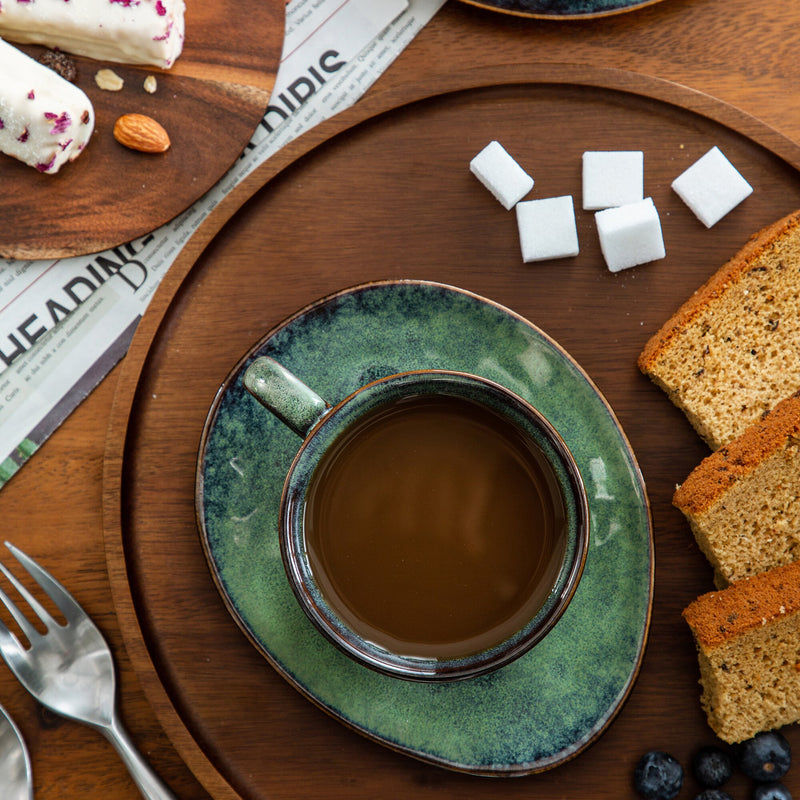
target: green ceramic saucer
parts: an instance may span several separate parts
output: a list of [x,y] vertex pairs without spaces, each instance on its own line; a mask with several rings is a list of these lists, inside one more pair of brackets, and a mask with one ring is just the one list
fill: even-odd
[[[636,461],[613,413],[585,373],[555,342],[530,323],[502,306],[456,288],[428,282],[401,281],[367,284],[318,301],[278,326],[251,350],[228,376],[210,411],[201,444],[197,476],[196,504],[202,543],[217,586],[234,619],[271,664],[308,698],[352,728],[394,749],[440,766],[476,774],[515,775],[544,770],[567,760],[591,743],[612,722],[638,674],[649,625],[653,583],[652,531],[647,495]],[[570,447],[587,486],[592,533],[583,578],[568,610],[547,638],[526,655],[488,676],[432,686],[385,677],[350,660],[320,635],[297,605],[282,566],[277,533],[278,509],[284,477],[301,441],[254,400],[240,383],[243,369],[260,354],[274,357],[332,403],[371,380],[408,369],[437,368],[471,372],[505,385],[543,411]]]

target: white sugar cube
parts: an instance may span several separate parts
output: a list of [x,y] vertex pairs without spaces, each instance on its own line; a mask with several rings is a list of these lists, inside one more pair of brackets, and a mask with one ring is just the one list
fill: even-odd
[[753,189],[750,185],[719,149],[716,145],[673,181],[672,188],[707,228],[711,227],[752,193]]
[[508,211],[529,192],[534,185],[534,181],[498,141],[492,141],[475,156],[470,163],[470,170]]
[[659,215],[651,197],[638,202],[617,207],[596,211],[595,218],[602,252],[609,270],[615,272],[666,257]]
[[588,151],[583,153],[582,181],[583,193],[583,209],[588,210],[595,210],[624,205],[640,201],[644,198],[644,156],[642,151]]
[[572,195],[556,197],[539,199],[521,202],[516,205],[516,212],[522,255],[524,263],[575,256],[579,254],[579,246]]

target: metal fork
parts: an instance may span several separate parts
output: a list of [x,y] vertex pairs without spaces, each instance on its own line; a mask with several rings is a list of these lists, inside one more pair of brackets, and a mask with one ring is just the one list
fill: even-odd
[[66,625],[57,621],[0,561],[0,570],[45,626],[45,633],[40,633],[1,588],[0,598],[29,642],[27,649],[0,619],[0,654],[25,688],[43,705],[59,715],[87,724],[102,733],[116,749],[146,800],[177,800],[137,751],[120,721],[116,707],[115,672],[111,652],[101,633],[86,613],[60,583],[21,550],[6,541],[6,546],[50,598],[65,617]]

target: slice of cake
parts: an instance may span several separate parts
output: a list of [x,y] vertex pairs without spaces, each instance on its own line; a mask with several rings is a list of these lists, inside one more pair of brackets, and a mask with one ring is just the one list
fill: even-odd
[[730,743],[746,740],[761,731],[774,729],[800,720],[800,561],[735,583],[723,590],[702,595],[684,610],[683,615],[693,634],[697,645],[702,689],[701,703],[711,727],[720,739]]
[[735,440],[706,458],[692,472],[674,494],[673,503],[687,518],[700,548],[714,568],[718,587],[800,559],[800,391],[779,403]]
[[681,306],[646,345],[638,360],[638,367],[668,394],[714,451],[733,440],[779,400],[800,389],[800,210],[760,231]]

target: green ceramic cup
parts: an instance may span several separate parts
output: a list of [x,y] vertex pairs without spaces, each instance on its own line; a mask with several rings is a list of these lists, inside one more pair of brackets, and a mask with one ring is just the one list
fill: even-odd
[[[479,376],[442,369],[402,372],[367,384],[334,406],[329,404],[279,363],[263,356],[254,360],[243,373],[244,388],[302,439],[283,486],[279,526],[281,554],[288,580],[300,606],[317,629],[346,655],[379,672],[401,679],[433,682],[465,679],[497,669],[528,651],[553,628],[571,601],[584,568],[589,538],[589,509],[582,478],[569,449],[551,424],[535,408],[505,387]],[[466,414],[477,434],[453,433],[457,447],[486,439],[491,463],[495,463],[494,437],[503,461],[512,471],[496,481],[479,470],[478,492],[469,474],[459,479],[458,506],[472,505],[474,494],[488,495],[489,522],[484,514],[471,536],[483,554],[467,554],[460,525],[455,536],[424,531],[419,566],[413,566],[418,549],[392,550],[397,537],[393,517],[406,516],[402,508],[373,523],[360,508],[386,505],[372,500],[394,486],[393,457],[414,434],[404,432],[389,454],[371,457],[363,482],[345,482],[348,474],[342,464],[385,425],[418,412],[439,414],[422,449],[436,462],[439,430],[447,431],[451,417]],[[340,528],[333,542],[325,526],[336,513],[319,498],[327,496],[343,507],[342,518],[349,527],[353,505],[353,528]],[[434,476],[416,483],[432,484],[445,469],[475,471],[468,460],[444,467],[438,463],[410,472]],[[447,633],[409,635],[407,627],[434,625],[438,614]],[[441,511],[434,496],[431,507],[410,515],[424,526]],[[429,592],[453,604],[446,612],[427,605]],[[426,553],[433,539],[442,539],[435,556]],[[503,547],[509,549],[497,567],[489,566]],[[472,572],[457,573],[461,562],[472,564]],[[373,563],[371,554],[376,542],[382,550]],[[509,569],[519,573],[513,592]],[[476,564],[487,570],[486,579],[475,573]],[[372,475],[380,476],[380,492],[373,486]],[[345,562],[350,573],[335,572]],[[417,494],[402,501],[414,506]],[[516,490],[518,473],[526,477]],[[396,609],[381,617],[384,606]],[[483,460],[483,449],[474,458]]]

